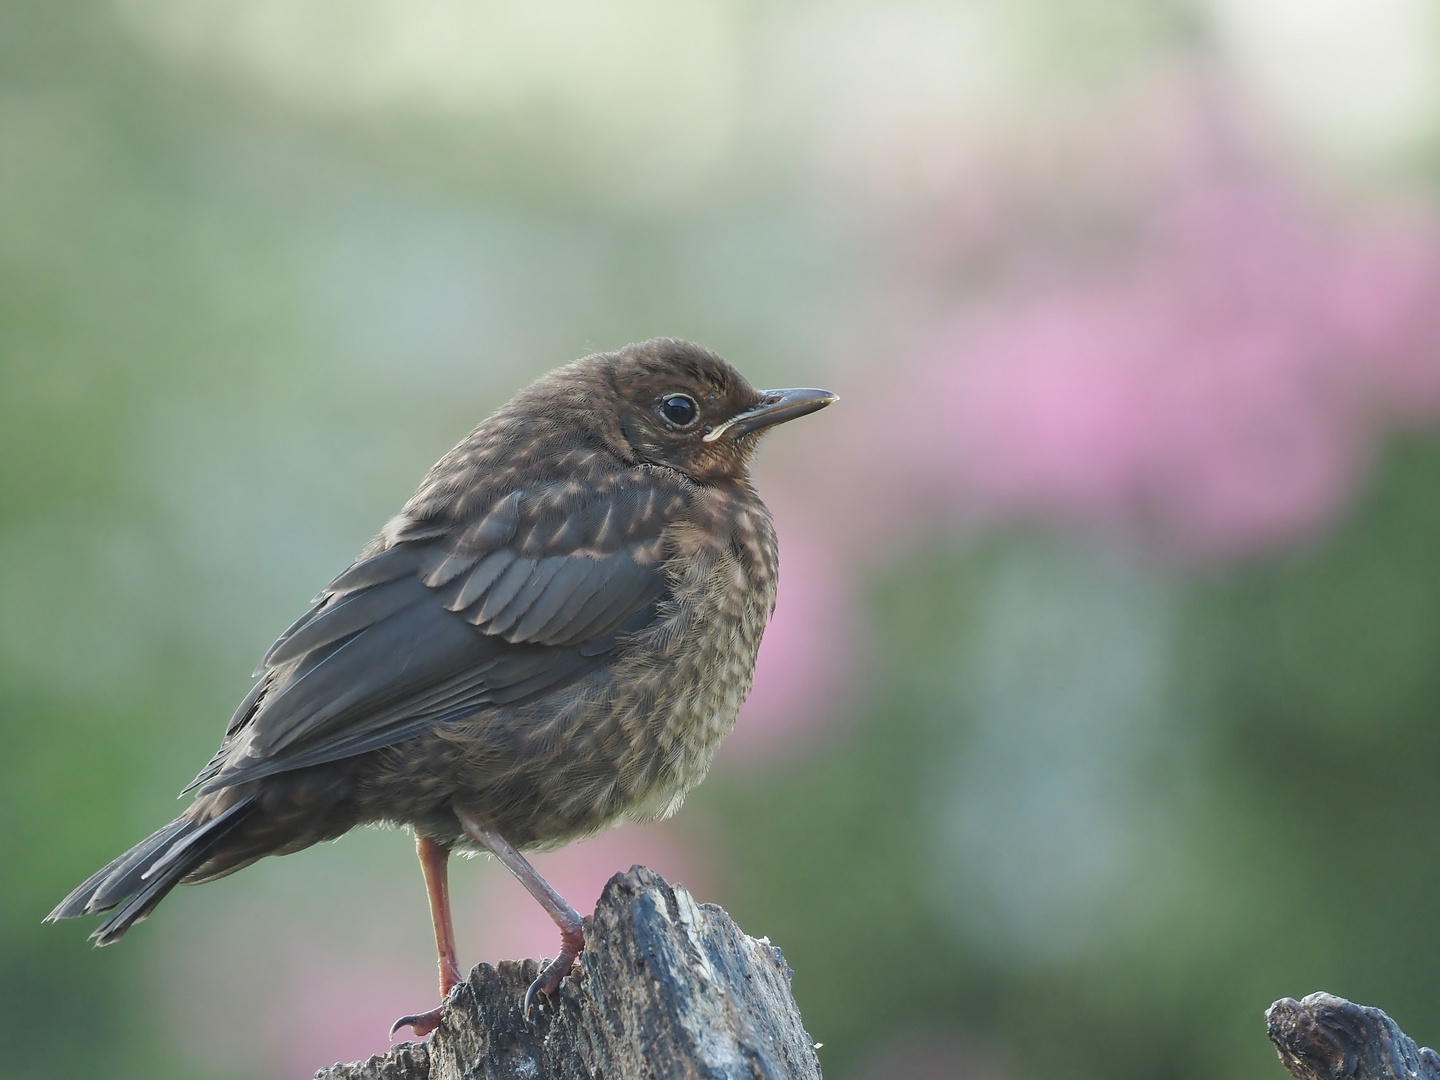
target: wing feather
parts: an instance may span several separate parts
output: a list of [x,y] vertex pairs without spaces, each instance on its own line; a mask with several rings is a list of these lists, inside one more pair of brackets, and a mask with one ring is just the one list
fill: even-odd
[[327,594],[345,594],[412,575],[418,567],[423,551],[419,546],[407,543],[394,546],[367,559],[357,561],[334,579],[326,589]]
[[481,626],[488,633],[495,634],[515,643],[531,640],[528,636],[518,632],[518,623],[528,614],[564,563],[573,560],[575,556],[548,556],[537,560],[532,572],[515,596],[489,623]]
[[506,548],[489,553],[471,572],[453,599],[446,602],[445,606],[452,611],[459,612],[469,607],[483,597],[500,576],[517,560],[515,554]]
[[665,529],[689,503],[683,480],[640,467],[622,482],[596,488],[570,482],[510,491],[464,520],[400,519],[403,525],[336,578],[307,613],[284,632],[263,660],[261,680],[235,713],[220,751],[195,781],[204,791],[368,752],[437,725],[499,706],[530,700],[591,671],[633,634],[653,622],[669,586],[661,557]]
[[434,547],[424,553],[420,566],[421,578],[428,587],[437,588],[444,586],[473,566],[479,558],[479,553],[463,553],[440,547]]
[[344,595],[338,602],[323,604],[315,615],[269,656],[271,666],[279,666],[382,621],[415,601],[415,590],[419,585],[414,576],[393,580]]
[[497,618],[501,613],[520,592],[536,566],[536,560],[521,557],[514,560],[487,591],[480,609],[472,620],[479,627],[484,628],[486,624]]
[[539,642],[545,644],[555,644],[547,630],[552,621],[556,619],[571,596],[579,593],[583,598],[591,595],[591,589],[586,586],[587,578],[596,572],[596,560],[581,556],[550,556],[550,560],[555,564],[555,570],[544,587],[536,596],[509,636],[513,640]]

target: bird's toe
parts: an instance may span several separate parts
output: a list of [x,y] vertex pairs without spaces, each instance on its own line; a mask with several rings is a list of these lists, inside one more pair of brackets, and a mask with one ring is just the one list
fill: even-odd
[[402,1017],[393,1024],[389,1034],[393,1041],[399,1030],[405,1027],[410,1027],[416,1037],[422,1038],[432,1033],[439,1027],[443,1005],[424,1013],[408,1015]]
[[564,978],[570,973],[574,963],[574,956],[563,953],[547,963],[538,976],[529,986],[524,996],[523,1003],[524,1015],[529,1019],[532,1015],[532,1009],[553,998]]

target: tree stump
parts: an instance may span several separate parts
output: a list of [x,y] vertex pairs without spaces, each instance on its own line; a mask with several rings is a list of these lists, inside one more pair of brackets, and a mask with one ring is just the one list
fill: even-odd
[[672,886],[643,866],[609,880],[592,918],[586,921],[586,949],[554,998],[524,1017],[521,1000],[540,967],[535,960],[481,964],[447,998],[440,1026],[429,1043],[402,1043],[382,1057],[321,1070],[315,1080],[628,1080],[632,1078],[733,1080],[820,1080],[817,1049],[804,1029],[789,986],[792,974],[778,948],[745,935],[719,906],[697,904],[685,889]]
[[1266,1012],[1268,1034],[1285,1068],[1298,1080],[1440,1080],[1440,1055],[1428,1048],[1420,1048],[1381,1009],[1359,1005],[1319,991],[1298,1002],[1288,997],[1275,1002]]

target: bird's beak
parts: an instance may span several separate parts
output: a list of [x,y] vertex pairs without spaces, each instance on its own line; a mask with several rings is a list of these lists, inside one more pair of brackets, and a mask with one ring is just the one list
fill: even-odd
[[703,436],[703,441],[709,443],[726,434],[732,439],[815,412],[839,400],[837,395],[827,390],[810,388],[769,390],[760,404],[717,425]]

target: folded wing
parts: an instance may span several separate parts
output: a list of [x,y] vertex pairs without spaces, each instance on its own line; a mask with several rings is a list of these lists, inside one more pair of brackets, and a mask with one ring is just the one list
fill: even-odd
[[684,509],[688,496],[682,482],[639,468],[600,488],[568,482],[509,492],[465,521],[405,520],[320,593],[310,610],[280,636],[260,664],[260,680],[233,716],[220,751],[190,786],[209,790],[366,752],[489,707],[524,702],[588,673],[655,619],[669,586],[663,568],[665,529]]

